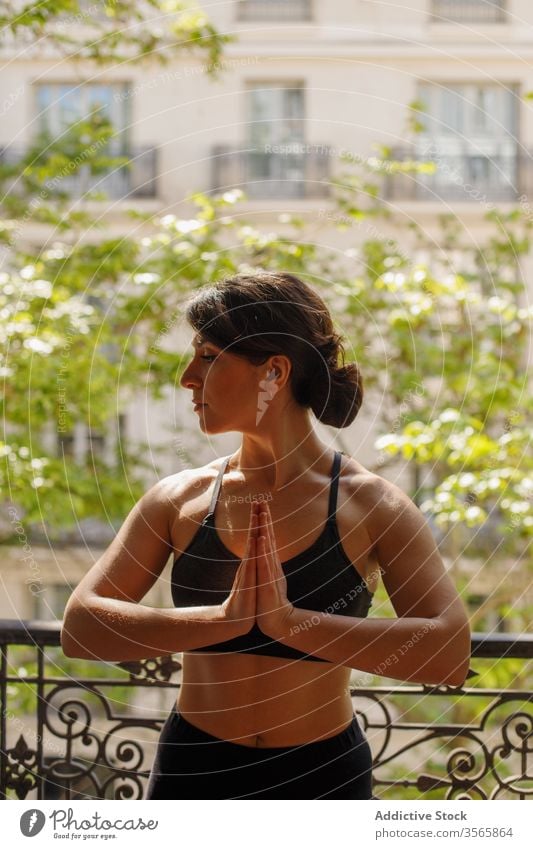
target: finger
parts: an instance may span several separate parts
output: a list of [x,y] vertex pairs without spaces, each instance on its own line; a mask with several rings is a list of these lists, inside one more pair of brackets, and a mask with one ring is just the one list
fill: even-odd
[[258,514],[258,509],[257,511],[258,503],[252,500],[251,505],[249,517],[249,526],[248,530],[249,536],[257,536]]
[[270,571],[273,576],[278,573],[279,569],[277,559],[275,555],[276,549],[276,542],[270,512],[268,507],[265,503],[262,513],[262,527],[261,532],[266,536],[266,548],[271,556]]
[[277,556],[275,554],[275,540],[271,520],[270,512],[265,504],[266,509],[264,515],[264,530],[260,532],[266,535],[265,545],[266,549],[266,571],[267,575],[266,579],[270,586],[273,600],[279,601],[280,589],[278,582],[281,578],[279,565]]
[[[258,520],[257,514],[253,513],[251,517],[249,531],[244,556],[237,570],[235,578],[236,582],[241,582],[243,580],[243,576],[249,569],[250,565],[250,559],[255,561],[256,553],[256,539]],[[255,572],[252,578],[255,579]]]
[[264,533],[261,534],[258,540],[258,555],[257,559],[258,563],[258,573],[260,577],[261,583],[265,590],[271,592],[273,578],[271,566],[271,559],[267,547],[266,539]]
[[275,546],[275,539],[273,527],[271,514],[267,504],[265,504],[265,525],[267,532],[267,537],[269,545],[271,552],[274,552]]
[[247,620],[252,624],[255,620],[257,605],[257,579],[256,556],[256,540],[252,537],[249,559],[244,570],[242,582],[240,588],[245,594],[242,596],[246,611],[245,615]]
[[266,556],[264,541],[264,537],[261,531],[260,531],[257,538],[256,547],[256,557],[258,585],[262,587],[267,581],[266,571],[267,567],[265,562]]
[[247,562],[243,561],[246,564],[242,574],[241,587],[242,589],[255,590],[257,584],[256,569],[256,541],[254,537],[251,542],[248,560]]
[[255,538],[257,535],[257,531],[259,520],[257,511],[253,502],[252,504],[250,513],[249,530],[248,538]]
[[271,513],[268,504],[263,504],[265,515],[264,525],[271,543],[271,554],[268,560],[268,578],[273,594],[278,604],[282,602],[286,597],[286,576],[282,565],[277,553],[277,548]]
[[265,550],[269,552],[272,548],[270,538],[270,534],[268,524],[268,517],[266,511],[266,505],[261,505],[260,520],[259,533],[264,536],[265,540]]
[[263,565],[262,578],[261,582],[262,588],[261,607],[264,612],[268,613],[272,613],[278,610],[280,603],[278,589],[273,572],[272,558],[266,550],[266,541],[263,537],[259,544],[263,550],[263,555],[262,559]]

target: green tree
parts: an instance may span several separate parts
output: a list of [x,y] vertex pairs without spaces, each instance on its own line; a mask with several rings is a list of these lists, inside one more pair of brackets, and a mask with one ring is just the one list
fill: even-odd
[[[142,492],[143,451],[131,457],[125,444],[119,446],[119,456],[110,461],[94,455],[84,464],[66,463],[61,451],[50,450],[44,431],[53,422],[61,444],[76,422],[86,422],[94,431],[108,426],[114,391],[120,380],[122,394],[119,406],[125,402],[140,370],[130,356],[131,373],[121,374],[117,338],[128,329],[117,324],[121,317],[102,320],[117,287],[133,274],[140,257],[135,240],[109,239],[105,233],[105,222],[83,208],[71,209],[72,181],[124,172],[132,163],[104,110],[95,109],[54,137],[44,130],[36,134],[21,159],[15,162],[3,157],[0,163],[0,330],[4,347],[0,369],[3,380],[2,407],[5,438],[0,444],[2,460],[0,479],[6,505],[10,500],[22,510],[28,525],[43,523],[48,530],[74,525],[82,518],[100,516],[120,521]],[[205,72],[216,77],[224,45],[233,39],[218,32],[196,3],[171,0],[148,0],[141,9],[121,0],[89,4],[75,0],[45,0],[16,9],[10,4],[0,3],[0,20],[7,49],[31,49],[35,44],[72,61],[89,60],[92,64],[165,63],[187,51],[206,59]],[[46,247],[27,236],[31,225],[47,225]],[[105,192],[86,193],[84,199],[104,198]],[[106,505],[101,504],[101,491],[106,493]],[[93,234],[93,239],[82,239],[85,232]]]
[[221,47],[231,39],[216,30],[203,10],[192,0],[147,0],[138,7],[127,0],[41,0],[15,8],[11,2],[0,2],[0,25],[8,45],[23,48],[39,43],[51,48],[63,58],[69,58],[75,61],[88,60],[99,65],[133,62],[146,58],[163,64],[168,62],[179,51],[199,51],[208,58],[208,72],[214,74],[221,54]]
[[[531,215],[523,203],[506,216],[493,207],[485,214],[492,231],[484,245],[475,245],[458,222],[443,217],[437,249],[416,225],[394,240],[385,236],[389,213],[383,198],[384,181],[431,172],[439,163],[395,162],[387,148],[378,147],[376,156],[353,163],[335,182],[331,216],[345,235],[345,257],[311,243],[303,219],[283,217],[284,235],[258,228],[231,213],[243,194],[231,190],[218,197],[192,196],[196,211],[191,219],[131,214],[143,223],[145,238],[109,238],[85,212],[68,213],[61,175],[71,162],[96,174],[110,167],[108,147],[114,128],[93,114],[58,140],[38,140],[3,208],[11,215],[2,230],[10,257],[1,276],[5,391],[3,417],[8,424],[2,475],[7,496],[23,507],[29,522],[41,520],[45,511],[47,526],[69,525],[86,516],[111,516],[120,521],[141,491],[142,447],[134,457],[122,452],[119,470],[102,462],[76,469],[48,451],[40,434],[52,420],[60,431],[80,420],[104,428],[110,411],[142,387],[156,399],[175,386],[188,356],[167,344],[168,331],[182,319],[181,303],[195,287],[222,275],[249,268],[284,268],[300,274],[323,290],[350,341],[348,357],[360,362],[368,389],[375,389],[382,399],[378,420],[379,473],[400,455],[415,471],[412,495],[447,535],[442,544],[454,555],[467,543],[471,553],[488,554],[498,534],[498,548],[531,566],[523,552],[532,534],[530,432],[531,391],[524,370],[530,315],[519,260],[530,252]],[[58,237],[50,250],[22,244],[20,223],[29,215],[52,226]],[[500,524],[488,535],[473,536],[478,528],[491,526],[495,516]],[[431,481],[417,493],[418,481],[431,470]],[[0,174],[5,187],[16,175],[8,169]],[[95,236],[90,241],[79,238],[88,225]],[[408,115],[409,129],[417,133],[416,122]],[[116,167],[128,167],[120,156]]]
[[[344,320],[368,386],[380,397],[378,448],[380,452],[375,470],[381,472],[401,457],[413,469],[413,496],[442,532],[441,549],[458,562],[455,578],[466,586],[468,579],[459,562],[472,555],[484,560],[488,597],[473,615],[473,626],[482,631],[488,613],[496,611],[502,616],[511,614],[526,627],[531,615],[530,594],[533,474],[533,462],[530,450],[532,399],[527,363],[532,313],[521,262],[531,253],[532,208],[522,199],[509,214],[485,202],[486,239],[479,245],[458,217],[440,215],[440,233],[430,238],[418,222],[403,226],[395,218],[396,237],[386,237],[391,215],[384,195],[387,181],[427,174],[441,167],[439,162],[392,161],[390,149],[378,146],[378,155],[357,165],[337,180],[338,226],[346,235],[346,249],[351,267],[347,276],[344,262],[335,268],[335,286]],[[513,610],[512,592],[497,569],[503,555],[516,560],[515,587],[520,598],[519,610]]]

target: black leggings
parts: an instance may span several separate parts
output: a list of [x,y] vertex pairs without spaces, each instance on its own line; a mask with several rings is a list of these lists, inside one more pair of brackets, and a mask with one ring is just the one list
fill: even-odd
[[162,729],[145,799],[234,799],[247,798],[282,799],[372,799],[372,756],[368,742],[354,714],[351,724],[337,735],[326,739],[289,747],[251,747],[218,738],[209,734],[193,725],[182,716],[174,705]]

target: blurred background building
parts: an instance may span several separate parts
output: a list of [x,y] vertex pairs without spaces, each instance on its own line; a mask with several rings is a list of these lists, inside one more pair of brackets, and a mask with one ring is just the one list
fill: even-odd
[[[64,63],[38,42],[14,53],[6,43],[2,51],[3,118],[0,122],[0,162],[17,162],[40,129],[56,134],[97,105],[120,131],[112,143],[113,153],[131,156],[134,167],[101,176],[83,172],[64,182],[73,198],[105,217],[110,233],[133,231],[142,239],[144,225],[125,216],[126,209],[190,217],[192,192],[215,193],[238,187],[248,195],[235,214],[283,231],[283,212],[304,217],[308,236],[334,248],[343,241],[330,215],[330,185],[341,153],[358,162],[376,156],[376,142],[389,146],[395,159],[425,159],[430,153],[441,165],[434,175],[391,175],[384,180],[384,193],[393,214],[383,231],[394,237],[397,227],[413,220],[432,233],[443,211],[453,211],[466,223],[473,238],[481,241],[488,225],[483,216],[493,203],[509,211],[529,193],[532,177],[533,113],[525,94],[533,90],[533,8],[527,0],[411,0],[410,4],[340,0],[243,0],[209,5],[208,13],[218,29],[238,36],[225,50],[216,80],[208,77],[204,62],[185,55],[163,68],[151,63],[97,68],[81,62]],[[83,423],[61,439],[61,451],[78,461],[89,453],[107,455],[117,450],[117,438],[133,445],[140,439],[163,447],[158,466],[161,476],[178,471],[192,452],[196,465],[234,450],[238,443],[234,433],[208,441],[199,433],[187,392],[179,391],[158,403],[139,396],[120,416],[120,434],[92,431]],[[61,618],[67,595],[110,539],[110,529],[88,523],[83,530],[83,542],[52,550],[45,542],[32,548],[40,569],[43,591],[30,593],[22,581],[19,546],[2,547],[2,573],[11,590],[0,599],[0,618]],[[338,445],[371,468],[377,455],[371,408],[340,434]],[[412,103],[423,103],[420,131],[409,139],[405,130],[406,115]],[[412,484],[405,462],[392,474],[401,487]],[[103,201],[83,201],[83,195],[96,185],[109,196]],[[155,603],[168,603],[163,580],[149,597]],[[177,420],[188,435],[186,447],[172,433]],[[478,601],[487,591],[473,579],[472,592]],[[175,329],[176,343],[188,345],[188,335]],[[36,239],[40,228],[27,226],[27,239]]]

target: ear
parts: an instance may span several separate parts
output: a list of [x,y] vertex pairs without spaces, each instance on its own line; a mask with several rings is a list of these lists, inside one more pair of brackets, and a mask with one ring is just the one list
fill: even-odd
[[272,375],[272,378],[279,382],[279,389],[287,382],[292,369],[292,364],[289,358],[283,355],[276,355],[271,357],[268,364],[268,371],[267,373]]

